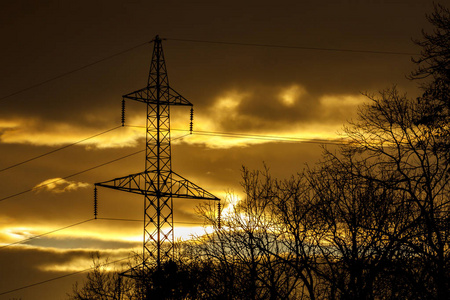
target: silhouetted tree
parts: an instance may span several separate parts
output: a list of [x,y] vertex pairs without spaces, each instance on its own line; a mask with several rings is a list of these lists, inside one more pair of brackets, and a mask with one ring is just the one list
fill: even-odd
[[[173,260],[163,262],[160,269],[155,265],[149,268],[148,273],[135,278],[121,276],[119,271],[110,271],[106,269],[106,263],[101,263],[98,254],[93,258],[94,266],[92,271],[88,273],[86,280],[81,286],[77,283],[73,286],[73,292],[68,295],[70,300],[100,299],[103,300],[131,300],[154,299],[158,300],[181,299],[210,299],[203,297],[205,291],[209,286],[205,284],[205,280],[209,274],[208,267],[204,262],[200,263],[189,254],[190,250],[185,250],[184,245],[176,244],[177,254]],[[130,264],[135,264],[137,263],[130,258]]]
[[182,299],[197,299],[197,282],[203,278],[199,278],[197,270],[193,269],[191,266],[179,263],[172,260],[168,261],[164,262],[160,268],[155,267],[154,269],[150,270],[150,274],[146,278],[146,295],[145,299],[169,300]]
[[88,273],[85,282],[80,286],[78,282],[74,284],[72,292],[68,294],[68,299],[73,300],[136,300],[140,299],[137,294],[135,288],[135,282],[129,278],[121,277],[117,271],[111,271],[107,270],[107,262],[100,262],[100,257],[98,253],[94,253],[92,257],[93,261],[93,270]]
[[[423,93],[418,99],[422,110],[426,112],[421,115],[415,122],[418,124],[424,124],[428,126],[433,126],[435,130],[435,135],[440,137],[440,143],[435,147],[441,147],[443,151],[450,152],[450,51],[450,10],[442,5],[436,4],[433,14],[427,16],[429,22],[435,27],[432,33],[423,32],[423,36],[422,40],[415,40],[416,44],[422,47],[421,53],[420,57],[412,60],[417,64],[417,69],[411,73],[410,78],[419,81],[422,89]],[[450,159],[449,155],[446,159]]]
[[[442,108],[447,108],[446,114],[450,105],[450,50],[450,10],[441,4],[435,4],[434,12],[426,18],[434,27],[432,33],[423,32],[423,40],[415,40],[416,44],[422,47],[420,58],[413,59],[413,62],[417,64],[417,69],[411,73],[410,79],[420,80],[427,79],[422,83],[422,87],[425,93],[423,99],[430,101],[436,101],[440,102]],[[439,111],[433,112],[437,114],[433,117],[440,117]]]
[[358,120],[346,128],[346,132],[353,144],[346,149],[346,153],[360,153],[360,159],[374,170],[370,175],[362,174],[352,171],[355,176],[359,176],[382,183],[386,187],[400,194],[399,203],[405,202],[409,207],[409,224],[403,225],[408,231],[402,231],[403,237],[395,233],[391,237],[402,243],[402,247],[410,252],[408,266],[418,265],[411,269],[411,288],[419,288],[427,298],[431,297],[435,299],[447,299],[449,295],[449,244],[450,240],[449,229],[450,220],[449,177],[449,163],[447,150],[441,147],[442,137],[434,124],[423,123],[419,124],[415,121],[430,113],[419,103],[421,99],[409,99],[394,88],[382,92],[378,97],[370,96],[372,102],[361,109]]
[[[266,191],[268,185],[256,182],[261,179],[271,178],[267,168],[263,172],[257,171],[248,172],[245,168],[243,174],[247,199],[252,201],[259,196],[270,200],[267,204],[266,215],[272,220],[267,229],[273,238],[271,248],[259,239],[258,245],[265,254],[275,258],[285,270],[291,270],[286,280],[294,284],[291,288],[295,299],[316,299],[318,294],[317,287],[318,280],[314,273],[317,262],[317,253],[314,248],[315,237],[310,233],[315,224],[315,218],[311,215],[312,201],[311,187],[302,173],[285,180],[277,180],[271,179],[273,183],[270,191]],[[260,191],[257,193],[251,192],[256,189]]]
[[386,186],[384,181],[390,181],[389,177],[375,180],[372,173],[379,175],[372,165],[368,165],[364,159],[359,159],[353,154],[346,153],[334,154],[328,152],[324,155],[324,159],[315,169],[309,170],[308,179],[313,191],[313,202],[310,213],[315,222],[310,231],[315,241],[313,246],[318,255],[316,271],[317,276],[322,279],[321,284],[321,296],[326,299],[396,299],[399,295],[392,297],[388,295],[393,283],[384,281],[391,269],[391,264],[396,261],[401,254],[401,244],[391,236],[400,236],[404,232],[409,214],[409,207],[401,204],[402,195]]
[[211,261],[211,265],[215,267],[213,274],[216,284],[221,286],[220,293],[216,295],[217,299],[299,299],[295,295],[296,289],[299,283],[292,268],[286,265],[277,258],[285,252],[277,241],[279,233],[275,232],[275,224],[273,214],[270,208],[270,204],[274,197],[273,193],[274,181],[269,177],[260,176],[259,172],[250,173],[244,168],[242,184],[244,188],[245,198],[227,208],[227,213],[222,216],[222,227],[218,229],[215,217],[209,214],[214,210],[206,204],[200,208],[200,213],[215,225],[215,232],[199,237],[199,247],[204,258]]

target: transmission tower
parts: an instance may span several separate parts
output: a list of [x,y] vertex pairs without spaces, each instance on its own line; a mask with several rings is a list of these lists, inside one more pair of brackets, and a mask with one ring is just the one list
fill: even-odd
[[[139,90],[130,93],[123,96],[122,109],[122,126],[124,122],[124,108],[125,98],[143,103],[147,105],[146,149],[145,170],[142,172],[101,182],[95,184],[95,195],[97,186],[109,188],[142,195],[144,196],[144,229],[142,263],[122,274],[139,280],[148,273],[152,263],[156,262],[157,267],[161,268],[161,263],[172,258],[173,254],[174,235],[173,228],[173,198],[220,200],[212,194],[174,172],[171,165],[170,112],[171,105],[191,106],[191,132],[192,130],[192,104],[177,92],[170,87],[162,47],[162,41],[157,35],[153,41],[154,45],[147,86]],[[97,204],[95,196],[95,215],[97,214]]]

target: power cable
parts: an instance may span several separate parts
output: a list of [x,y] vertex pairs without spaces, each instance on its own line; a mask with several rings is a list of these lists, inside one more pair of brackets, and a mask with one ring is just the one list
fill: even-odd
[[282,137],[266,135],[247,134],[233,133],[222,132],[208,131],[193,131],[193,133],[198,133],[199,135],[216,136],[232,137],[233,138],[240,137],[249,139],[260,140],[284,141],[293,142],[319,144],[341,145],[345,142],[334,141],[329,139],[311,139],[291,137]]
[[[144,222],[144,220],[140,219],[135,219],[117,218],[104,218],[98,217],[97,220],[103,220],[118,221],[122,221],[139,222]],[[199,222],[180,222],[182,221],[176,222],[175,220],[174,224],[187,224],[198,225],[202,225],[205,223]]]
[[[0,295],[3,295],[17,291],[43,284],[60,279],[79,274],[89,271],[95,268],[95,266],[90,268],[75,272],[56,277],[35,283],[24,286],[3,292],[0,293]],[[95,220],[92,218],[57,229],[26,239],[13,243],[0,247],[0,250],[13,245],[23,243],[30,240],[50,234],[59,231],[76,226]],[[105,218],[97,218],[101,220],[126,221],[137,221],[141,222],[144,220],[129,219]],[[102,264],[101,266],[105,266],[126,260],[140,255],[138,253],[137,255],[130,257],[123,258],[110,262]],[[173,222],[180,224],[204,224],[197,222]]]
[[[143,149],[126,155],[112,160],[89,168],[78,172],[67,176],[62,178],[57,179],[48,183],[40,185],[39,187],[44,187],[69,178],[79,175],[104,166],[115,162],[135,155],[143,152],[147,149]],[[0,198],[0,202],[4,201],[11,198],[27,193],[31,191],[35,190],[35,187],[28,189],[9,196],[3,197],[5,198]],[[172,139],[175,140],[180,139],[190,134],[186,134],[179,137]]]
[[73,227],[95,220],[96,219],[93,218],[89,219],[76,223],[60,228],[41,234],[25,239],[12,243],[5,245],[0,247],[0,250],[12,246],[12,245],[21,244],[34,239],[37,238],[53,233],[63,230]]
[[[421,55],[418,53],[387,51],[365,50],[338,48],[317,47],[295,46],[286,45],[268,44],[246,43],[235,42],[217,41],[207,40],[185,39],[169,38],[165,40],[174,41],[215,44],[220,44],[242,46],[262,47],[296,49],[304,50],[323,51],[346,52],[374,54],[399,55]],[[6,99],[21,93],[32,89],[66,76],[89,67],[138,48],[151,42],[150,40],[127,49],[106,57],[83,66],[69,71],[35,84],[14,92],[10,94],[0,97],[0,102]]]
[[81,143],[91,139],[107,133],[115,130],[122,127],[123,126],[118,126],[113,128],[112,128],[94,135],[83,139],[78,141],[61,147],[42,154],[26,160],[12,165],[8,167],[1,169],[0,168],[0,172],[2,172],[10,169],[24,164],[43,157],[54,153],[70,147]]
[[117,218],[107,218],[97,217],[97,220],[101,220],[118,221],[122,221],[139,222],[143,222],[143,220],[141,219],[133,219]]
[[[270,140],[287,141],[304,143],[323,144],[340,145],[345,143],[343,142],[333,142],[329,140],[311,140],[292,137],[279,137],[266,135],[262,135],[231,133],[222,132],[206,131],[194,131],[194,133],[205,135],[216,136],[218,135],[232,137],[242,137],[250,139],[259,139]],[[39,186],[42,187],[64,180],[98,168],[140,153],[146,151],[144,149],[118,158],[95,166],[81,171],[67,176],[53,181]],[[11,198],[27,193],[35,189],[33,187],[24,191],[1,198],[0,197],[0,202],[4,201]],[[172,139],[173,140],[181,139],[191,134],[186,134],[179,137]],[[189,131],[182,129],[171,129],[177,131]],[[126,125],[128,127],[144,127],[140,126]]]
[[127,49],[111,55],[83,66],[64,73],[38,83],[22,89],[2,97],[0,97],[0,102],[1,102],[6,99],[21,93],[48,83],[66,76],[76,72],[87,68],[120,55],[128,52],[140,47],[149,43],[149,41],[146,41],[146,42],[139,44]]
[[[116,218],[93,218],[82,221],[63,227],[47,232],[37,235],[33,236],[29,238],[18,241],[8,244],[1,246],[0,245],[0,250],[1,250],[8,247],[19,244],[22,244],[31,240],[45,236],[53,233],[67,229],[73,227],[95,220],[121,221],[138,222],[143,222],[143,220],[141,219],[136,219]],[[199,222],[173,222],[176,224],[187,224],[198,225],[202,225],[205,223]]]
[[[43,187],[64,180],[87,172],[104,166],[112,163],[129,157],[140,153],[145,151],[145,148],[144,150],[140,150],[121,157],[95,166],[81,171],[53,181],[45,184],[40,185],[39,187]],[[29,192],[34,190],[36,188],[31,188],[18,193],[2,198],[0,198],[0,202]]]
[[[342,141],[337,140],[327,139],[311,139],[295,137],[291,137],[287,136],[283,137],[278,136],[257,134],[241,133],[226,132],[212,131],[207,131],[193,130],[192,133],[194,134],[212,136],[221,136],[234,138],[238,137],[250,139],[254,139],[269,140],[278,141],[297,142],[302,143],[323,144],[338,145],[342,145],[346,144],[345,140],[340,140]],[[145,126],[133,125],[124,125],[128,127],[142,128],[146,128]],[[170,129],[173,131],[191,131],[186,129]]]
[[181,224],[196,225],[204,225],[204,223],[202,222],[180,222],[182,221],[176,222],[176,221],[172,223],[177,224]]
[[[79,274],[95,269],[98,266],[94,266],[80,271],[74,272],[56,277],[42,281],[31,284],[0,293],[0,295],[3,295],[21,290],[39,285],[43,284],[60,279]],[[139,256],[138,254],[133,256],[119,259],[111,262],[106,263],[99,265],[102,267],[112,264],[131,259],[134,257]]]
[[363,50],[343,48],[338,48],[316,47],[296,46],[273,44],[265,44],[249,43],[233,42],[219,41],[205,40],[187,39],[167,38],[167,40],[175,41],[188,42],[200,43],[219,44],[241,46],[263,47],[276,48],[298,49],[303,50],[325,51],[344,52],[360,53],[375,54],[400,55],[409,55],[407,56],[416,55],[420,55],[419,53],[405,52],[386,51],[370,50]]

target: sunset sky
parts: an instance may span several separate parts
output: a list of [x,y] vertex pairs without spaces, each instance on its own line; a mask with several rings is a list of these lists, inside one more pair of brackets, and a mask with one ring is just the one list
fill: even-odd
[[[189,108],[171,107],[172,165],[174,171],[221,198],[230,193],[241,195],[240,170],[243,165],[251,169],[268,166],[275,177],[284,178],[301,171],[307,164],[312,167],[321,158],[321,140],[331,149],[340,138],[338,134],[345,122],[356,116],[357,106],[368,100],[362,93],[374,93],[394,85],[413,97],[418,92],[417,85],[404,77],[415,68],[410,58],[421,50],[411,40],[421,37],[421,30],[432,30],[424,15],[434,8],[430,0],[390,0],[204,1],[28,1],[2,1],[0,5],[0,34],[2,41],[0,60],[0,271],[0,299],[63,299],[75,281],[82,279],[86,273],[63,278],[10,293],[5,292],[89,268],[92,264],[90,252],[99,251],[111,261],[127,257],[131,251],[141,249],[143,224],[138,222],[103,220],[83,222],[93,218],[93,184],[144,170],[144,152],[105,165],[101,165],[144,149],[145,104],[127,102],[126,123],[136,127],[121,127],[67,148],[13,167],[32,158],[120,126],[122,96],[146,85],[153,44],[148,43],[157,35],[164,39],[163,46],[171,86],[194,105],[194,134],[189,135]],[[143,198],[114,190],[99,189],[99,217],[137,220],[143,217]],[[182,239],[201,232],[201,221],[194,212],[199,201],[174,199],[175,236]],[[66,227],[70,227],[21,244],[9,244]]]

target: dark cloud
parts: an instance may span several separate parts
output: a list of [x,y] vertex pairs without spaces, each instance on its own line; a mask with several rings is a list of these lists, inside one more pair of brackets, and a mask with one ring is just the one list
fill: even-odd
[[268,87],[262,86],[254,88],[245,88],[234,90],[216,98],[209,112],[213,116],[217,115],[215,124],[224,131],[239,132],[272,132],[277,130],[286,131],[291,131],[294,126],[302,126],[314,124],[324,124],[333,125],[338,128],[349,119],[354,116],[357,110],[357,106],[368,100],[360,94],[311,94],[302,85],[294,84],[276,87]]

